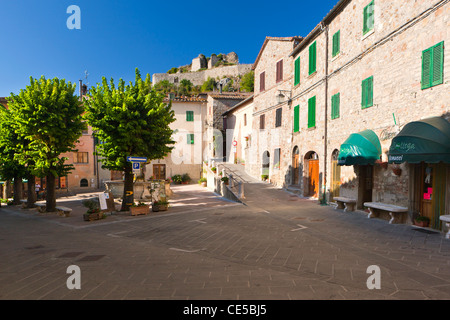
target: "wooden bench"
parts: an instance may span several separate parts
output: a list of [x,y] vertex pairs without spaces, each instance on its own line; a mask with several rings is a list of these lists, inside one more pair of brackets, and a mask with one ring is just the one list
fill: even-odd
[[395,214],[400,214],[408,212],[408,208],[404,207],[387,204],[376,202],[366,202],[365,201],[364,206],[369,208],[369,212],[368,218],[372,218],[377,217],[377,213],[376,210],[388,211],[391,218],[389,222],[391,224],[396,223],[395,216]]
[[72,211],[72,209],[67,207],[61,206],[56,206],[56,210],[58,210],[59,215],[67,217],[71,215],[70,214]]
[[450,215],[441,215],[440,218],[441,221],[445,222],[447,228],[447,232],[445,236],[446,239],[450,239]]
[[343,197],[333,197],[333,200],[335,200],[337,205],[335,209],[344,209],[344,212],[350,211],[354,211],[356,203],[356,199],[354,199]]

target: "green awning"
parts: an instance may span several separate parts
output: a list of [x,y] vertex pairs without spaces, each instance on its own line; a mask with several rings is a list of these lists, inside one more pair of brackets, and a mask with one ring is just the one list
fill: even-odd
[[347,140],[341,145],[338,158],[338,165],[344,165],[348,166],[357,164],[360,165],[365,165],[374,164],[376,160],[379,160],[382,152],[380,142],[378,136],[371,130],[367,130],[360,132],[351,134]]
[[434,117],[407,123],[397,136],[393,138],[388,155],[388,163],[400,163],[404,162],[413,163],[419,163],[423,161],[427,163],[437,163],[439,162],[450,163],[450,123],[441,117]]

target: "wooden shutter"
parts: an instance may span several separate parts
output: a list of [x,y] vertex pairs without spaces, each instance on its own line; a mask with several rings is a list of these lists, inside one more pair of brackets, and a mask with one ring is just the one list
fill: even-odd
[[276,67],[276,82],[282,81],[283,77],[283,60],[281,60],[277,62]]
[[432,67],[431,74],[432,72],[431,81],[431,86],[433,86],[444,83],[443,82],[443,48],[443,42],[442,42],[437,45],[433,47],[432,54]]
[[333,35],[332,46],[332,56],[335,57],[340,51],[340,31],[338,31]]
[[369,107],[373,106],[373,77],[371,77],[367,79],[367,107]]
[[340,114],[340,93],[339,93],[332,96],[332,106],[331,115],[331,119],[334,119],[339,118]]
[[298,105],[294,107],[294,120],[293,131],[295,132],[299,132],[299,105]]
[[194,144],[194,134],[187,134],[187,143],[190,144]]
[[260,127],[261,131],[263,129],[265,129],[265,115],[263,114],[261,115],[260,116]]
[[316,70],[316,42],[315,42],[309,46],[309,74],[311,74],[315,72]]
[[374,1],[371,2],[371,3],[364,8],[363,17],[363,34],[364,34],[373,29],[374,25]]
[[275,127],[279,127],[281,126],[282,116],[282,108],[278,108],[276,111],[276,120]]
[[362,81],[362,94],[361,105],[362,109],[366,108],[367,106],[367,79],[366,79]]
[[299,84],[300,82],[300,57],[299,57],[295,60],[294,77],[294,86]]
[[186,111],[186,121],[194,121],[194,118],[193,111]]
[[265,91],[265,72],[262,72],[260,75],[260,92]]

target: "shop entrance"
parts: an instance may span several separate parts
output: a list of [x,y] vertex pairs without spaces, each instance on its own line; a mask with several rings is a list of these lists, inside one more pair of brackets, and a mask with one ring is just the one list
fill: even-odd
[[299,180],[300,173],[299,175],[299,150],[297,146],[296,145],[293,151],[292,168],[293,171],[292,182],[293,185],[299,185],[300,181]]
[[372,202],[373,180],[373,166],[369,165],[360,165],[359,168],[359,181],[358,196],[357,207],[360,209],[364,209],[364,202]]
[[338,158],[339,152],[336,148],[336,150],[334,150],[332,154],[331,165],[332,172],[330,173],[332,174],[331,187],[330,201],[333,201],[333,198],[339,196],[340,188],[341,180],[340,182],[341,170],[341,166],[338,166]]
[[307,174],[305,186],[306,186],[305,191],[305,196],[314,197],[318,198],[319,194],[319,161],[318,154],[313,151],[309,151],[305,156],[305,165]]

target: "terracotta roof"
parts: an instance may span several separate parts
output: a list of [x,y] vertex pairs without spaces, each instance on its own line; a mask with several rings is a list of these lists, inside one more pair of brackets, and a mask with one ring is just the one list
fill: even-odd
[[[207,100],[206,98],[196,97],[191,97],[183,96],[181,97],[176,97],[171,100],[174,102],[207,102]],[[169,102],[169,98],[167,96],[165,99],[164,97],[164,102]]]
[[244,100],[228,110],[223,113],[222,116],[224,116],[231,112],[236,110],[245,105],[249,102],[253,101],[253,93],[251,96]]
[[[265,47],[269,41],[287,41],[291,42],[295,40],[298,40],[300,43],[303,39],[303,38],[299,36],[295,36],[291,37],[266,37],[262,46],[254,63],[252,67],[252,71],[253,70],[255,69],[257,64],[259,61],[263,51],[264,51]],[[295,42],[294,45],[295,47]]]
[[212,92],[208,93],[208,95],[215,99],[237,99],[242,100],[247,98],[252,95],[254,94],[250,92],[221,92],[223,93],[215,92]]

